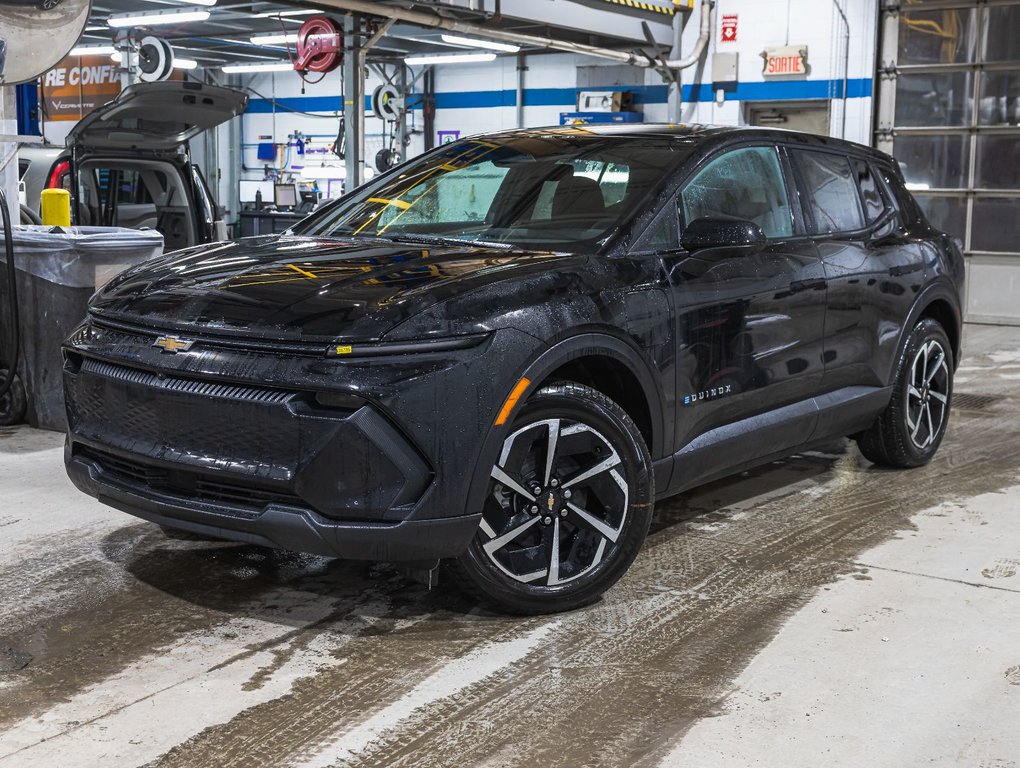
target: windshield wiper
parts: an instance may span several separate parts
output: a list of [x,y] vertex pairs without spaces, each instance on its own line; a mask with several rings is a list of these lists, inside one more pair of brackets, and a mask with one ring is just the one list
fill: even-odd
[[377,236],[377,237],[395,242],[412,243],[417,244],[485,247],[489,247],[507,250],[514,248],[513,244],[501,242],[493,242],[481,240],[474,240],[441,236],[410,234],[404,234]]

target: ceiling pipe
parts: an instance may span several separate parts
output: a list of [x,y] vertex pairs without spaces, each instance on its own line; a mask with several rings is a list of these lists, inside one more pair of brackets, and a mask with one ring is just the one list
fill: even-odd
[[389,19],[427,28],[433,28],[525,46],[550,49],[608,59],[625,64],[649,68],[681,69],[691,66],[701,57],[711,36],[711,13],[715,0],[702,0],[700,33],[694,48],[689,55],[681,59],[660,61],[641,53],[635,53],[540,36],[502,30],[442,17],[432,13],[389,6],[367,0],[317,0],[318,5],[344,11]]
[[691,52],[686,57],[664,61],[665,67],[676,70],[688,68],[696,63],[701,57],[711,37],[712,17],[712,10],[715,3],[714,0],[702,0],[701,7],[701,15],[699,35]]

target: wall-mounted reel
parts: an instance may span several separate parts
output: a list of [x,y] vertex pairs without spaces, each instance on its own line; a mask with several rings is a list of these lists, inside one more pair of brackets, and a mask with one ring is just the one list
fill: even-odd
[[172,75],[174,60],[173,49],[167,41],[153,36],[146,36],[141,39],[137,53],[137,76],[143,82],[153,82],[166,80]]
[[343,63],[343,33],[338,23],[327,16],[312,16],[300,26],[296,47],[298,51],[293,65],[296,70],[320,73],[332,72]]
[[400,119],[404,105],[404,100],[397,89],[388,83],[377,87],[373,92],[371,101],[373,112],[378,118],[384,121],[395,121]]

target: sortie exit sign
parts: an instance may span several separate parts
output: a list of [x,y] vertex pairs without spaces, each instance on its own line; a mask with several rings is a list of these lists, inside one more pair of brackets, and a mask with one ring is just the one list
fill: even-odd
[[806,75],[808,68],[808,49],[806,45],[794,45],[770,48],[766,48],[761,54],[764,60],[763,75],[767,77]]

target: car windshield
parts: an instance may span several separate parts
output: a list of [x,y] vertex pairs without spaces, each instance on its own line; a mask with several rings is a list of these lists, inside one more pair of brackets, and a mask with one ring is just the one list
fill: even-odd
[[465,139],[423,156],[359,188],[324,211],[305,220],[295,231],[300,234],[331,237],[357,236],[416,241],[457,241],[567,251],[589,250],[606,239],[650,198],[691,151],[691,140],[661,136],[609,136],[573,131]]

